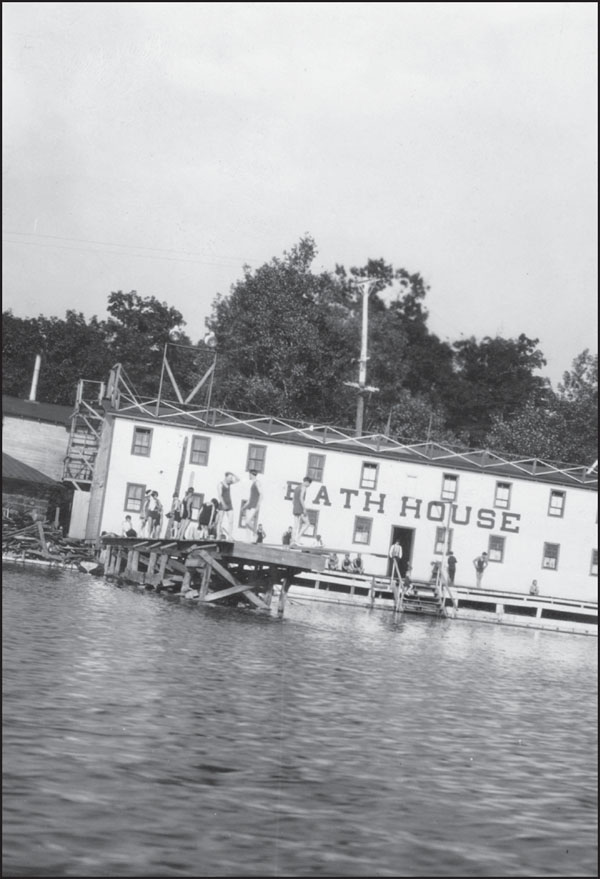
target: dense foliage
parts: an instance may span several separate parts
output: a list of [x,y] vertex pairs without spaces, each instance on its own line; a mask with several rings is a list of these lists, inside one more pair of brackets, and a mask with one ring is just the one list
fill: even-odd
[[[312,271],[317,246],[308,234],[287,252],[254,270],[247,267],[227,296],[216,295],[208,325],[215,337],[217,356],[211,403],[225,408],[353,428],[355,420],[360,349],[363,289],[368,289],[369,337],[367,385],[377,388],[366,396],[363,428],[365,433],[385,432],[409,442],[432,440],[460,446],[486,446],[500,452],[588,465],[597,455],[597,359],[584,350],[555,392],[538,371],[546,364],[537,339],[467,338],[449,345],[428,329],[427,288],[421,276],[380,260],[370,260],[363,266],[318,273]],[[28,396],[35,354],[41,352],[45,361],[38,387],[38,400],[72,404],[78,379],[106,380],[110,368],[119,361],[138,393],[149,397],[157,394],[165,345],[182,394],[188,394],[214,357],[200,340],[193,345],[184,331],[185,322],[180,312],[155,298],[120,292],[109,294],[105,321],[69,310],[64,318],[16,318],[10,311],[3,313],[3,393],[24,398]]]

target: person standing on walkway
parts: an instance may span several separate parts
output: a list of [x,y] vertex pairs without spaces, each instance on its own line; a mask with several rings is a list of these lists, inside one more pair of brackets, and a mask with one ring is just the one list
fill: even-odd
[[485,552],[483,552],[473,560],[473,564],[476,572],[476,587],[480,589],[483,574],[488,565],[488,554]]
[[239,481],[238,477],[230,471],[226,471],[223,479],[218,485],[217,496],[219,503],[219,513],[217,523],[217,529],[218,539],[227,540],[231,540],[233,536],[233,506],[231,496],[231,486]]
[[254,542],[258,544],[263,542],[267,535],[261,523],[260,525],[259,523],[256,533],[255,541]]
[[292,528],[293,527],[289,526],[282,536],[282,545],[290,545],[292,538]]
[[294,527],[291,546],[296,546],[310,525],[306,504],[306,493],[309,486],[312,482],[311,477],[305,476],[301,484],[296,486],[293,493],[293,513]]
[[446,560],[448,581],[450,585],[454,585],[457,561],[456,557],[454,555],[452,550],[448,550]]
[[159,498],[158,492],[154,490],[151,495],[151,501],[149,507],[149,513],[151,522],[151,526],[149,536],[153,539],[159,539],[162,521],[163,506]]

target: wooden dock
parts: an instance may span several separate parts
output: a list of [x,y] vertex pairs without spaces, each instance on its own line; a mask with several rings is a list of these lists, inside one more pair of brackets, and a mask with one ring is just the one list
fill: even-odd
[[286,596],[295,575],[303,571],[323,572],[326,562],[326,555],[307,548],[248,543],[237,541],[146,539],[104,536],[101,540],[101,559],[106,577],[117,579],[161,592],[165,590],[202,603],[243,604],[264,610],[270,610],[274,584],[281,584],[278,606],[278,615],[283,616]]

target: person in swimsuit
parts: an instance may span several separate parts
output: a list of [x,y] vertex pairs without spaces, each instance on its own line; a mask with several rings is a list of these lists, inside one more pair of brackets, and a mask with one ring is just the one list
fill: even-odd
[[306,505],[306,493],[308,488],[312,481],[310,477],[306,476],[300,485],[296,486],[293,493],[293,511],[294,528],[291,546],[297,545],[303,535],[310,526]]
[[233,538],[233,508],[231,496],[231,486],[235,483],[239,482],[239,478],[228,470],[224,476],[224,478],[218,485],[217,497],[219,502],[219,512],[217,522],[217,531],[218,539],[229,540]]
[[243,526],[251,531],[253,538],[256,538],[258,517],[262,498],[262,489],[258,481],[256,470],[249,470],[250,482],[250,494],[248,500],[242,501],[242,522]]

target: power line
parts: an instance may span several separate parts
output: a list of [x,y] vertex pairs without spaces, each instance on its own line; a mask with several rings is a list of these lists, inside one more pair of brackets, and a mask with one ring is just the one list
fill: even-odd
[[186,259],[175,257],[163,256],[151,253],[143,254],[139,253],[114,251],[115,250],[99,250],[92,247],[67,247],[59,244],[43,242],[29,241],[14,241],[3,238],[3,243],[16,245],[58,249],[74,252],[85,252],[94,253],[100,255],[114,255],[122,257],[132,257],[142,259],[151,259],[184,263],[210,265],[221,268],[235,268],[234,263],[213,262],[215,261],[196,259]]
[[[201,252],[187,251],[181,251],[169,248],[159,248],[143,245],[120,244],[115,242],[107,242],[41,233],[34,233],[11,230],[4,230],[2,234],[15,235],[32,238],[43,238],[106,247],[117,247],[126,250],[146,250],[154,253],[177,254],[188,257],[205,256]],[[233,262],[257,262],[254,260],[247,260],[241,257],[233,256],[219,256],[215,259]],[[5,240],[5,243],[25,244],[41,246],[53,246],[45,242],[19,241]],[[205,261],[209,264],[218,265],[218,263],[211,261]],[[183,261],[197,261],[191,259]],[[75,250],[78,248],[66,248]]]

